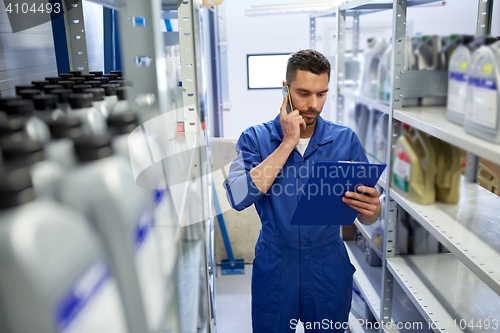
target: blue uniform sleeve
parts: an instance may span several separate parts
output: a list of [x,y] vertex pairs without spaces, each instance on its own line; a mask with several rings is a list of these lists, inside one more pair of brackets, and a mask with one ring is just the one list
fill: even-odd
[[236,148],[237,156],[230,165],[229,173],[223,184],[229,202],[231,206],[238,211],[240,211],[250,206],[264,195],[254,184],[250,176],[250,170],[260,164],[262,161],[256,141],[256,135],[251,129],[247,129],[239,138]]
[[350,154],[350,159],[351,161],[362,162],[368,163],[369,162],[362,145],[359,139],[354,131],[352,133],[351,143]]

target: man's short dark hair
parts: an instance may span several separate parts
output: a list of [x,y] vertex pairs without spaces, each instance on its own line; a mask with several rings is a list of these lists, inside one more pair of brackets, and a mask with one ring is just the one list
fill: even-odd
[[330,76],[331,68],[330,64],[327,58],[322,54],[317,51],[309,49],[301,50],[291,55],[287,62],[286,79],[289,85],[295,80],[296,72],[298,69],[302,70],[311,72],[311,73],[319,75],[324,73],[328,73],[328,80],[330,80]]

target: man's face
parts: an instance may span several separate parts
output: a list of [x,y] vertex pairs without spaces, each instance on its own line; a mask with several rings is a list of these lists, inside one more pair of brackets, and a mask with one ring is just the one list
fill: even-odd
[[328,85],[328,74],[324,73],[319,75],[307,71],[299,70],[296,71],[295,80],[289,85],[292,102],[294,110],[297,109],[307,125],[314,125],[316,122],[318,117],[321,112],[327,97]]

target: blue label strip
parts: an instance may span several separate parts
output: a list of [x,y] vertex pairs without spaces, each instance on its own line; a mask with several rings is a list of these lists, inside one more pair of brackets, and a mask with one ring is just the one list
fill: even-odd
[[148,233],[150,228],[154,225],[154,220],[153,215],[149,209],[144,209],[141,214],[135,227],[134,234],[134,242],[136,251],[142,245]]
[[492,90],[497,90],[497,83],[495,80],[491,79],[478,78],[470,77],[468,83],[469,85],[481,88]]
[[463,82],[467,82],[467,75],[465,73],[451,72],[449,74],[449,79],[452,80]]

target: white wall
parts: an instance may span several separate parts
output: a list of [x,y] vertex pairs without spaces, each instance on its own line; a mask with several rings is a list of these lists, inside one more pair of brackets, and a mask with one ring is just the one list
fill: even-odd
[[[229,115],[224,112],[224,137],[237,137],[249,126],[262,123],[272,119],[278,114],[282,102],[281,91],[277,89],[259,90],[247,90],[247,77],[246,58],[247,54],[264,53],[291,53],[303,49],[309,48],[309,15],[304,14],[262,16],[245,16],[244,10],[251,5],[260,5],[292,2],[284,0],[254,0],[250,1],[226,0],[223,4],[225,11],[224,21],[227,33],[228,71],[228,76],[230,107]],[[285,79],[285,72],[282,77]]]

